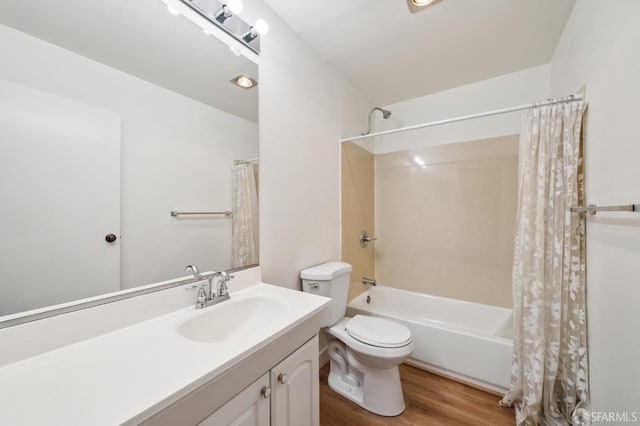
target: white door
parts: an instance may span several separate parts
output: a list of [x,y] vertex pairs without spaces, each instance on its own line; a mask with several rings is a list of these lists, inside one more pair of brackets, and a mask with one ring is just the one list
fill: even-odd
[[199,426],[270,426],[270,401],[268,388],[269,386],[269,373],[267,373],[228,402],[199,424]]
[[272,412],[273,426],[319,426],[319,371],[318,348],[318,337],[316,336],[292,354],[271,370],[271,374],[273,406]]
[[[0,80],[0,316],[119,290],[120,258],[119,238],[120,216],[120,118],[118,114],[27,87]],[[105,238],[107,234],[115,234],[119,239],[109,244]]]

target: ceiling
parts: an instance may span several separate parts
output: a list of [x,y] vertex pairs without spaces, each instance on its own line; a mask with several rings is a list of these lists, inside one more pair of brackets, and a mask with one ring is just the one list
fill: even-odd
[[265,0],[269,5],[315,50],[327,61],[335,65],[375,105],[387,105],[549,62],[569,16],[575,0],[443,0],[422,11],[410,14],[405,0],[339,0],[309,1],[301,8],[299,0]]
[[232,85],[228,80],[240,73],[245,73],[258,80],[258,67],[245,58],[234,55],[226,45],[213,37],[205,35],[202,30],[184,18],[171,15],[159,0],[111,0],[107,1],[65,0],[48,1],[36,0],[1,0],[0,5],[0,23],[42,39],[206,104],[252,121],[257,122],[257,89],[245,90]]

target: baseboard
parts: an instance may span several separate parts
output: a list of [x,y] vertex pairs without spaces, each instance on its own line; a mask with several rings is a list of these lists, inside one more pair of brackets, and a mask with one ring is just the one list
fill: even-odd
[[448,379],[483,391],[501,397],[506,393],[507,389],[479,380],[474,379],[465,375],[460,374],[444,369],[410,358],[405,361],[404,363],[429,372],[446,378]]

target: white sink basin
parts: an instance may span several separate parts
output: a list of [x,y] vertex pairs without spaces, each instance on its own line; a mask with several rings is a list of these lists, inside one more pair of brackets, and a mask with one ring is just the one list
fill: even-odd
[[216,305],[203,308],[201,313],[179,325],[178,332],[183,336],[194,341],[208,343],[221,343],[262,325],[272,320],[288,308],[285,301],[272,296],[261,295],[238,298],[232,298]]

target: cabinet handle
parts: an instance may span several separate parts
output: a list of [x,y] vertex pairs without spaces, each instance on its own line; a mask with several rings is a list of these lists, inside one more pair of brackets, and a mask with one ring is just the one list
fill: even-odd
[[282,384],[286,384],[288,380],[288,378],[287,374],[281,373],[278,377],[278,381]]
[[265,398],[269,398],[272,392],[271,388],[264,386],[261,391],[261,395]]

